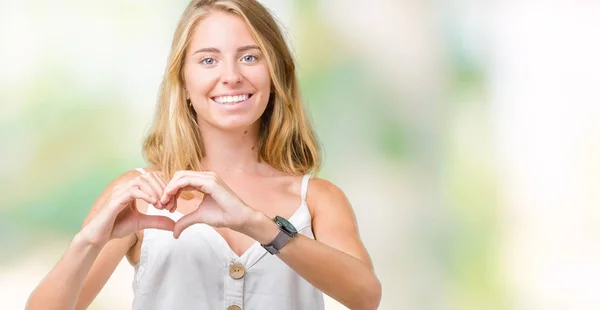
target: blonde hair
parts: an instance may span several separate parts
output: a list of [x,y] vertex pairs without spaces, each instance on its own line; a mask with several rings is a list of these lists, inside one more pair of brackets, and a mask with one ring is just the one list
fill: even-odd
[[258,144],[259,160],[267,163],[277,169],[293,175],[318,172],[320,165],[320,148],[314,132],[300,100],[294,61],[279,27],[270,12],[255,0],[194,0],[188,5],[181,18],[175,32],[168,61],[158,96],[158,104],[154,121],[143,146],[143,152],[147,160],[170,178],[179,170],[203,170],[201,164],[204,153],[203,143],[193,107],[186,103],[183,70],[186,52],[196,25],[213,10],[220,10],[238,15],[247,23],[258,45],[266,57],[272,83],[272,92],[267,108],[261,117]]

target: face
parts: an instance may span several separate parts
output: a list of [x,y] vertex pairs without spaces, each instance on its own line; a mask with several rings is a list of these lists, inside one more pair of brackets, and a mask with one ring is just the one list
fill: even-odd
[[193,107],[197,113],[199,123],[226,130],[244,129],[257,124],[268,103],[271,86],[268,64],[252,35],[250,30],[242,18],[234,14],[218,11],[214,11],[199,22],[195,29],[186,53],[186,61],[184,65],[185,88],[187,98],[191,100]]

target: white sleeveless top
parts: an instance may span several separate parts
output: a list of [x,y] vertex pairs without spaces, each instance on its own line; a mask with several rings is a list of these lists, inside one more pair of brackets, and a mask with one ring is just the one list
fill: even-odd
[[[241,256],[236,255],[219,233],[207,224],[195,224],[186,229],[178,239],[173,239],[172,232],[145,228],[141,248],[140,262],[135,266],[133,310],[202,310],[263,310],[274,309],[297,310],[315,310],[324,309],[323,294],[299,275],[276,256],[268,253],[257,241]],[[289,220],[297,229],[299,233],[314,239],[311,224],[311,217],[305,200],[310,174],[303,177],[301,192],[302,201],[300,206]],[[170,213],[166,210],[158,210],[149,204],[147,214],[167,216],[176,221],[184,215],[178,212]],[[138,168],[140,172],[145,173],[144,169]]]

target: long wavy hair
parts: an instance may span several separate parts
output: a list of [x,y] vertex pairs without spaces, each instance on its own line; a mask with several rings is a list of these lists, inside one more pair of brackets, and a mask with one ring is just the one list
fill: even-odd
[[177,170],[203,170],[201,163],[205,153],[200,130],[197,123],[197,116],[192,106],[186,103],[183,69],[186,52],[196,25],[213,10],[220,10],[240,16],[247,24],[256,42],[266,57],[269,69],[272,86],[272,90],[266,110],[261,117],[258,144],[259,161],[263,161],[277,169],[293,175],[318,172],[320,165],[320,147],[313,129],[301,103],[295,69],[294,60],[278,25],[267,9],[255,0],[194,0],[186,8],[175,31],[170,54],[158,95],[158,104],[154,120],[143,146],[143,152],[146,159],[170,179]]

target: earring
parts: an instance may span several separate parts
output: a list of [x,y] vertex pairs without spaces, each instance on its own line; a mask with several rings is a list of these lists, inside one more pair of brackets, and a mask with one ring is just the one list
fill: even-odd
[[192,104],[190,99],[186,99],[186,102],[191,108]]

